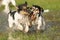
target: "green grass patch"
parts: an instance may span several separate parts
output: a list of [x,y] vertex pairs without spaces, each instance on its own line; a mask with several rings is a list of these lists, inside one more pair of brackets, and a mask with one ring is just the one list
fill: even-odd
[[[60,10],[60,3],[59,5],[60,1],[60,0],[16,0],[16,4],[19,5],[25,2],[26,1],[27,1],[29,6],[32,6],[33,4],[38,5],[44,8],[45,9],[56,10]],[[0,7],[0,10],[2,10],[3,6],[1,9]],[[12,7],[11,5],[10,7]],[[14,7],[13,6],[13,8],[14,8]]]
[[6,33],[0,33],[0,40],[7,40],[8,36]]
[[0,13],[4,8],[4,6],[1,6],[0,9]]

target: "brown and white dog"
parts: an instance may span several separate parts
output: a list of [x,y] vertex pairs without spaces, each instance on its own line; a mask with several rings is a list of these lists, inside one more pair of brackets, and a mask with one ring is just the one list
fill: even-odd
[[44,30],[45,28],[45,22],[43,17],[42,14],[44,11],[45,10],[41,7],[37,5],[33,5],[31,9],[32,13],[31,18],[31,24],[33,25],[37,25],[37,30],[42,30],[40,29]]

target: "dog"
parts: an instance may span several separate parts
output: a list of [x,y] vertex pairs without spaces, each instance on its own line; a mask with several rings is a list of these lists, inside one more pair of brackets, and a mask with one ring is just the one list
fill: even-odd
[[[18,6],[18,11],[10,11],[8,15],[8,23],[9,23],[9,26],[11,28],[13,27],[13,23],[17,26],[18,29],[22,31],[24,30],[25,33],[29,31],[29,26],[30,24],[29,24],[29,19],[28,19],[28,16],[25,13],[28,13],[28,12],[26,12],[25,6],[26,4],[24,3],[24,5],[22,4],[20,6]],[[23,24],[25,26],[25,30],[21,24]],[[22,6],[22,8],[20,8]],[[23,6],[22,5],[23,5]]]
[[31,20],[31,25],[37,25],[36,29],[37,27],[37,30],[42,30],[40,29],[45,30],[45,21],[42,15],[42,14],[44,11],[45,10],[41,7],[37,5],[33,5],[31,9],[32,13],[31,14],[31,18],[33,18],[29,20]]

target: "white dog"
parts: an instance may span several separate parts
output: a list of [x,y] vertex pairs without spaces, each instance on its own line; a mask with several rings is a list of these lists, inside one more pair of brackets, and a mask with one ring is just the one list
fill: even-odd
[[19,30],[23,31],[23,26],[21,25],[22,23],[25,27],[24,32],[28,32],[29,30],[29,23],[28,16],[22,15],[23,14],[16,12],[18,11],[10,11],[10,13],[8,15],[8,19],[9,27],[12,28],[13,27],[13,23],[16,25]]

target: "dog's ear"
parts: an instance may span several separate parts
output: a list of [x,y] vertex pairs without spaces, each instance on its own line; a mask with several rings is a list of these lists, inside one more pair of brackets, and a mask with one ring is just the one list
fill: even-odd
[[41,8],[41,12],[44,12],[44,10],[45,9]]
[[26,6],[28,4],[26,0],[25,2]]

